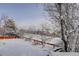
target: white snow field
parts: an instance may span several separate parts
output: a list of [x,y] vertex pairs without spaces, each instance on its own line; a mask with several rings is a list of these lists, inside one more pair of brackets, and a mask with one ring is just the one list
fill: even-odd
[[26,42],[21,39],[13,39],[15,40],[12,39],[10,40],[0,40],[0,55],[7,56],[44,56],[48,55],[48,52],[43,50],[44,49],[41,49],[38,47],[33,46],[30,42]]
[[0,56],[49,56],[47,55],[56,56],[72,56],[76,55],[79,56],[79,53],[76,53],[72,52],[70,53],[66,52],[68,53],[62,52],[53,52],[53,49],[48,47],[46,47],[42,48],[41,45],[34,45],[30,42],[29,41],[25,41],[22,39],[11,39],[9,40],[0,40]]

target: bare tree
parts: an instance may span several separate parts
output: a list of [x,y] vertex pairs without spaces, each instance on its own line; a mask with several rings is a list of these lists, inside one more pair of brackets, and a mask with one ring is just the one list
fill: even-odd
[[[70,40],[72,40],[74,44],[76,43],[74,43],[75,41],[73,41],[77,39],[71,39],[69,38],[73,36],[71,35],[70,37],[70,33],[75,32],[74,30],[76,29],[74,25],[76,23],[73,21],[77,20],[77,22],[79,17],[78,14],[79,13],[78,9],[79,11],[78,6],[79,8],[78,4],[73,3],[75,4],[68,3],[70,4],[62,3],[57,3],[53,4],[44,4],[45,10],[46,11],[48,12],[49,16],[51,19],[49,20],[52,24],[55,20],[57,25],[58,24],[61,29],[61,39],[63,40],[64,44],[64,48],[65,52],[67,52],[69,48],[74,49],[73,47],[69,47],[73,45],[69,43],[71,43]],[[74,34],[75,36],[75,33]],[[72,50],[71,49],[71,51],[72,51]]]

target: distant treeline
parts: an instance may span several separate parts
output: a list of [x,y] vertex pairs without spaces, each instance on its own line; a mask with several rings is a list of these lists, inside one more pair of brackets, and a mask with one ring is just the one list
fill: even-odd
[[52,33],[44,31],[33,31],[27,30],[26,33],[36,34],[39,35],[43,35],[56,37],[60,37],[61,32],[60,31],[56,32],[52,32]]

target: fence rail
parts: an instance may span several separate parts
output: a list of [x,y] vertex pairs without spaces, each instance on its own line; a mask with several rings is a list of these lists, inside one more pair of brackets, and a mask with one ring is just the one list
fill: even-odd
[[59,47],[61,46],[51,43],[45,42],[38,40],[30,38],[27,38],[25,37],[26,40],[31,40],[38,43],[50,45],[55,47]]

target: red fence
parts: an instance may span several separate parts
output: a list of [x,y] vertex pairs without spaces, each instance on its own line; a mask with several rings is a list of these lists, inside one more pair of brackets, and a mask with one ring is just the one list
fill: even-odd
[[13,39],[17,37],[15,36],[0,36],[0,40],[3,39]]

